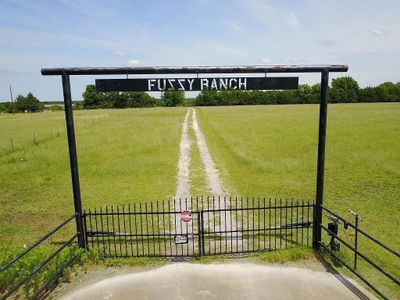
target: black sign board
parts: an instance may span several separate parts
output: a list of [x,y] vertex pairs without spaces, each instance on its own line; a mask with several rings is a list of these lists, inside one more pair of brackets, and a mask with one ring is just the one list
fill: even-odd
[[298,77],[231,77],[225,78],[165,78],[159,79],[155,78],[141,79],[96,79],[96,88],[99,92],[122,91],[158,91],[171,90],[192,91],[215,90],[277,90],[298,89]]

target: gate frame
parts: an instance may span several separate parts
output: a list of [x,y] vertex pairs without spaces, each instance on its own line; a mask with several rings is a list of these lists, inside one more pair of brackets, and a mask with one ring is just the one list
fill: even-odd
[[242,75],[248,73],[264,73],[266,77],[268,73],[321,73],[321,85],[319,119],[318,153],[317,162],[316,193],[315,210],[313,229],[313,247],[316,251],[320,248],[321,234],[322,208],[323,201],[324,179],[326,135],[327,112],[328,96],[329,72],[348,72],[348,65],[254,65],[252,66],[199,66],[187,67],[121,67],[99,68],[41,68],[41,74],[45,76],[50,75],[57,75],[62,77],[63,94],[64,100],[66,125],[69,151],[71,176],[74,201],[74,208],[76,215],[76,223],[78,238],[78,247],[86,249],[86,242],[84,236],[84,229],[78,165],[72,103],[70,80],[70,76],[81,75],[127,75],[149,75],[160,74],[164,75],[181,74],[235,74]]

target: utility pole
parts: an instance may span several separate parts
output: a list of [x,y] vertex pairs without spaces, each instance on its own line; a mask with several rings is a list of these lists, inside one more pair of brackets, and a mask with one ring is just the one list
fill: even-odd
[[12,87],[10,83],[10,92],[11,106],[11,110],[14,115],[14,103],[13,105],[14,101],[13,100]]

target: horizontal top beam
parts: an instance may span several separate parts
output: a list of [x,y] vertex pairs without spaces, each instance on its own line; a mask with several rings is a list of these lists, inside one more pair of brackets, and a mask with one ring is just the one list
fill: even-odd
[[191,74],[206,73],[210,74],[223,73],[317,73],[326,70],[330,72],[347,72],[349,66],[345,65],[248,65],[244,66],[164,66],[142,67],[110,67],[76,68],[45,68],[41,69],[41,75],[107,75],[130,74]]

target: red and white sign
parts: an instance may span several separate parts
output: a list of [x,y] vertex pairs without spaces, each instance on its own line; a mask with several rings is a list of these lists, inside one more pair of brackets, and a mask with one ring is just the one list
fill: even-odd
[[183,210],[181,213],[181,219],[183,222],[187,222],[186,223],[191,221],[192,219],[192,215],[191,211],[187,210]]

